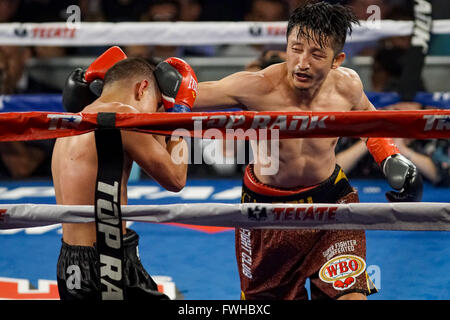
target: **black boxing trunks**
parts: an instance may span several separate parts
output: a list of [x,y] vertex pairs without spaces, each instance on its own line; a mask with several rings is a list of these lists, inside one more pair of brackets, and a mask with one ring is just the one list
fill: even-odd
[[[308,295],[305,286],[306,278],[310,279],[311,299],[336,299],[345,294],[356,292],[367,295],[377,292],[366,272],[366,246],[364,230],[300,230],[272,229],[248,229],[238,228],[235,235],[236,253],[241,286],[241,299],[252,300],[272,299],[277,300],[308,300]],[[241,203],[342,203],[359,202],[357,192],[350,185],[346,176],[338,165],[332,175],[325,181],[315,186],[304,188],[292,188],[286,189],[269,186],[258,181],[253,172],[253,166],[249,164],[244,175]]]
[[[85,246],[72,246],[62,241],[62,244],[57,265],[57,280],[59,293],[61,300],[100,300],[99,292],[100,288],[99,267],[98,253],[95,247]],[[139,237],[133,230],[127,229],[127,233],[123,237],[124,260],[123,263],[127,299],[131,300],[146,299],[160,300],[169,299],[165,294],[158,292],[157,285],[141,264],[138,254],[138,245]]]

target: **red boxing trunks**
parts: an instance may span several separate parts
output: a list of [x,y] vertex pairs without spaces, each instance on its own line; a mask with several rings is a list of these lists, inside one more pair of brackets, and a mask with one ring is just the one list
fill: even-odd
[[[241,298],[247,300],[266,299],[287,300],[308,299],[305,281],[310,278],[311,299],[320,299],[327,298],[336,299],[345,294],[357,292],[367,295],[375,293],[376,289],[366,273],[366,253],[365,230],[315,230],[249,229],[238,228],[235,235],[236,252],[241,285]],[[359,202],[357,193],[350,185],[343,171],[338,165],[331,176],[325,181],[313,187],[284,189],[272,187],[259,182],[253,172],[253,166],[249,165],[245,171],[241,202],[276,203],[342,203]]]

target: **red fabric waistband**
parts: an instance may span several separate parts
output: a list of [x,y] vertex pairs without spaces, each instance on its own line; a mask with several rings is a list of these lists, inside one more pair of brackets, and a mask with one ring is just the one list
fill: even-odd
[[267,185],[259,181],[254,174],[252,165],[247,165],[244,175],[244,185],[254,192],[262,195],[273,196],[288,196],[298,194],[315,188],[319,185],[317,185],[306,187],[302,187],[288,188],[284,189]]

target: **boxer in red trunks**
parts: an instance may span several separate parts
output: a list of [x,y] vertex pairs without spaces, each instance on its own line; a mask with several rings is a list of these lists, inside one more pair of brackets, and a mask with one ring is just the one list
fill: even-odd
[[[294,10],[288,22],[287,35],[286,62],[272,65],[258,72],[238,72],[220,80],[199,83],[199,94],[194,105],[194,111],[210,110],[215,108],[238,107],[252,111],[332,111],[375,110],[363,91],[363,86],[357,72],[341,66],[346,54],[342,50],[348,33],[357,19],[349,8],[324,2],[306,4]],[[311,281],[312,298],[353,299],[363,299],[374,291],[365,272],[365,231],[326,231],[308,230],[304,231],[255,229],[251,230],[236,229],[236,250],[243,299],[303,299],[307,297],[304,290],[305,279],[309,277]],[[343,172],[336,166],[335,149],[337,138],[286,139],[279,141],[278,158],[271,156],[270,161],[278,161],[277,173],[266,174],[267,159],[260,159],[255,155],[255,163],[248,168],[244,178],[242,201],[247,202],[353,202],[358,200]],[[401,155],[390,138],[362,138],[376,161],[381,167],[389,183],[396,191],[389,191],[386,195],[390,201],[419,201],[422,193],[422,180],[414,164]]]
[[[338,263],[361,259],[365,262],[365,236],[364,231],[357,230],[353,231],[295,230],[274,230],[244,229],[236,230],[236,253],[241,282],[243,298],[248,299],[307,299],[307,293],[304,286],[307,277],[310,277],[311,299],[317,299],[327,297],[336,298],[351,291],[364,294],[376,292],[375,288],[360,265],[355,270],[349,269],[341,273]],[[341,203],[358,202],[357,192],[352,188],[341,168],[337,166],[329,178],[317,185],[309,187],[277,188],[259,182],[254,173],[254,167],[251,163],[246,169],[243,181],[242,203],[254,202],[263,203]],[[324,265],[335,270],[332,283],[324,282],[317,271]],[[329,258],[341,255],[342,259],[337,263],[327,265]],[[345,287],[345,279],[350,283]],[[273,260],[277,263],[274,269]]]

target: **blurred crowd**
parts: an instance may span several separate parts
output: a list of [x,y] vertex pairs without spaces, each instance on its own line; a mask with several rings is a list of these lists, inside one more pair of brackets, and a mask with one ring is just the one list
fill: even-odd
[[[17,22],[62,22],[68,19],[67,7],[78,4],[81,14],[81,22],[194,21],[286,21],[292,11],[307,0],[229,0],[225,1],[207,0],[0,0],[0,23]],[[54,47],[44,46],[24,47],[0,46],[0,94],[61,93],[59,88],[54,88],[33,78],[28,72],[26,66],[31,58],[44,59],[72,56],[95,56],[100,54],[108,47]],[[148,46],[140,45],[122,47],[128,56],[137,56],[145,58],[155,64],[168,57],[252,56],[255,60],[246,66],[247,71],[256,72],[272,64],[284,62],[284,46],[276,45],[166,46]],[[381,92],[398,91],[405,63],[404,56],[410,45],[410,36],[389,38],[376,41],[347,44],[344,49],[348,57],[365,55],[373,57],[371,80],[372,91]],[[53,140],[40,141],[0,143],[0,178],[6,179],[17,178],[50,177],[50,162]],[[450,141],[446,140],[427,140],[395,139],[400,151],[418,166],[426,180],[435,185],[450,186]],[[366,178],[382,177],[382,173],[371,158],[362,142],[357,139],[341,138],[336,149],[338,162],[351,177]],[[333,3],[337,2],[350,6],[360,20],[367,20],[372,13],[366,9],[373,4],[380,7],[380,19],[412,20],[414,16],[412,0],[327,0]],[[233,164],[232,160],[219,163],[212,160],[209,165],[191,165],[189,173],[193,176],[239,177],[245,165]],[[433,18],[438,19],[450,19],[450,2],[446,0],[433,0]],[[238,150],[244,149],[246,157],[251,153],[248,143],[240,143],[231,148],[223,148],[222,159],[234,159]],[[386,108],[396,110],[429,108],[415,103],[400,103]],[[200,148],[204,148],[215,141],[200,142]],[[421,81],[419,91],[427,91],[426,84]]]
[[[80,16],[81,22],[112,22],[187,21],[286,21],[293,9],[309,0],[229,0],[225,2],[213,0],[0,0],[0,22],[65,22],[72,13],[67,11],[68,6],[77,5],[80,9]],[[169,46],[131,46],[126,48],[131,54],[151,58],[165,58],[171,56],[201,56],[258,54],[262,49],[271,49],[252,46],[189,46],[185,47]],[[337,2],[351,6],[360,20],[367,20],[374,12],[366,10],[369,6],[376,5],[380,10],[380,19],[409,20],[413,17],[411,0],[323,0],[332,3]],[[69,48],[65,47],[52,47],[45,46],[32,48],[32,56],[40,58],[47,58],[77,55],[93,55],[103,52],[105,48],[97,47]],[[365,54],[372,54],[378,43],[362,42],[357,44],[345,47],[346,53],[351,56]],[[438,5],[443,6],[442,10],[436,9],[436,18],[441,18],[437,15],[450,11],[448,0],[433,0]],[[396,39],[391,45],[406,46],[408,42],[405,37]]]

